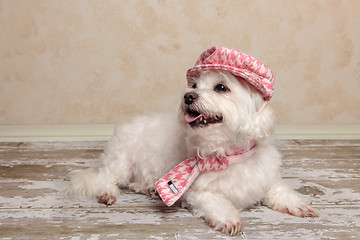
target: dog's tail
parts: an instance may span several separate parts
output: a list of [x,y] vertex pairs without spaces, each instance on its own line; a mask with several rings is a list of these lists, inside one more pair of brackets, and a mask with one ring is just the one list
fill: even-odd
[[101,190],[99,184],[98,178],[99,174],[99,170],[94,168],[87,168],[89,169],[82,170],[78,170],[74,171],[71,173],[70,184],[69,188],[67,189],[65,193],[69,198],[76,199],[89,199],[95,197],[99,194]]

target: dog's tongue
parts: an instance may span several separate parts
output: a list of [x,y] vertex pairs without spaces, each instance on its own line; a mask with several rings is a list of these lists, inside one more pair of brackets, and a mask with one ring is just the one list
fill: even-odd
[[185,121],[189,123],[193,122],[202,117],[204,116],[201,114],[197,116],[190,115],[188,112],[185,116]]

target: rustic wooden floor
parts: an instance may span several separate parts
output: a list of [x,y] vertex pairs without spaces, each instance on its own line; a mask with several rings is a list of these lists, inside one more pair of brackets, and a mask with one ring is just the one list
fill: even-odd
[[184,209],[177,207],[166,208],[160,201],[152,200],[145,196],[126,191],[115,205],[108,207],[97,203],[95,199],[87,201],[70,201],[61,194],[68,184],[68,173],[73,170],[94,165],[106,142],[66,142],[44,143],[0,143],[0,239],[245,239],[360,239],[360,140],[345,141],[341,140],[314,140],[312,141],[279,141],[279,147],[284,157],[282,171],[285,181],[317,209],[322,216],[317,219],[300,219],[275,212],[261,206],[241,213],[245,223],[244,234],[231,237],[212,230],[201,220],[194,217]]

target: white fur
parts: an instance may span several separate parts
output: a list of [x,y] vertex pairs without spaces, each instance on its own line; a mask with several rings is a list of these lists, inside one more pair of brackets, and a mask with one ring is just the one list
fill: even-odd
[[[117,127],[101,159],[101,165],[97,168],[92,168],[74,173],[71,178],[71,185],[67,193],[74,197],[97,197],[103,203],[112,204],[120,195],[120,188],[129,188],[137,192],[148,194],[154,197],[154,183],[179,163],[187,158],[197,155],[206,156],[211,154],[220,156],[232,152],[234,146],[245,149],[249,148],[250,142],[255,140],[257,144],[256,152],[245,162],[234,164],[222,171],[201,173],[194,183],[182,197],[182,205],[188,208],[197,216],[205,219],[208,224],[218,230],[224,231],[230,234],[236,234],[241,228],[241,221],[238,210],[251,207],[260,202],[275,210],[300,217],[317,217],[317,213],[305,203],[289,188],[282,181],[279,172],[281,157],[277,150],[271,142],[271,136],[274,123],[273,111],[266,104],[259,92],[244,80],[240,80],[227,72],[219,71],[208,71],[203,73],[191,82],[185,92],[196,92],[199,96],[193,105],[196,110],[209,116],[219,114],[223,115],[223,122],[199,128],[191,128],[184,118],[186,107],[183,101],[178,116],[164,115],[157,114],[149,117],[138,117],[133,122]],[[219,84],[225,84],[230,90],[226,92],[217,92],[213,89]],[[197,88],[191,88],[195,83]]]

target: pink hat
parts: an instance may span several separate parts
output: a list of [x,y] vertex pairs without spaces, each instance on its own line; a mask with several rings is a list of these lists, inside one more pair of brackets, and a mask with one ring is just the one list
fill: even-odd
[[187,71],[187,80],[191,81],[193,77],[197,76],[200,71],[217,69],[220,70],[225,70],[230,72],[234,75],[239,77],[247,81],[260,91],[265,101],[269,101],[272,96],[273,91],[274,77],[271,70],[259,61],[252,57],[239,51],[230,49],[224,47],[218,46],[214,46],[207,50],[202,53],[196,62],[194,67]]

